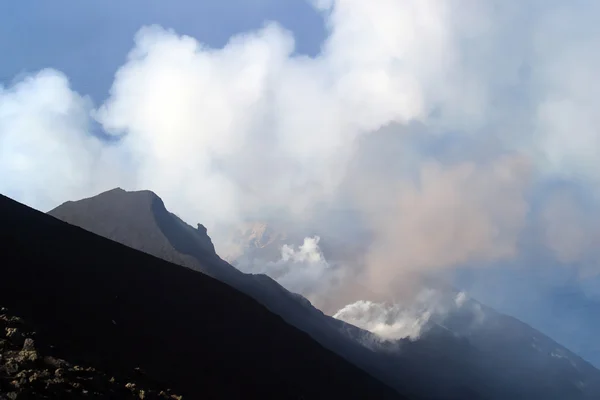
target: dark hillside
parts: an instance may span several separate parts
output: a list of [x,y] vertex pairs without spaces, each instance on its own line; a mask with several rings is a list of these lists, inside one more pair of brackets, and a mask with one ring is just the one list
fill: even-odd
[[306,334],[292,327],[251,298],[208,276],[167,262],[106,239],[31,209],[0,195],[0,242],[2,249],[0,268],[0,303],[36,327],[36,347],[49,356],[87,364],[103,370],[126,373],[139,367],[152,379],[182,395],[198,398],[399,398],[395,392],[315,342]]
[[181,397],[168,388],[162,387],[147,377],[143,371],[138,368],[125,375],[99,370],[93,367],[80,364],[74,364],[66,360],[48,356],[38,350],[36,343],[38,339],[36,328],[7,308],[0,306],[0,400],[57,399],[107,399],[181,400]]
[[[301,296],[290,292],[266,275],[244,274],[223,260],[216,254],[206,230],[193,228],[168,210],[160,197],[151,191],[127,191],[117,188],[86,199],[67,202],[52,210],[48,214],[68,223],[149,254],[203,273],[215,278],[248,295],[293,326],[308,334],[326,348],[336,353],[402,393],[406,393],[410,383],[403,379],[394,368],[382,363],[379,356],[356,341],[356,335],[350,336],[341,334],[341,330],[361,331],[359,329],[325,315]],[[358,336],[371,334],[367,332],[359,332]]]
[[[191,227],[168,211],[160,197],[149,191],[127,191],[115,189],[90,198],[66,203],[50,211],[50,215],[110,239],[175,263],[203,272],[247,294],[292,325],[307,333],[326,348],[338,354],[401,393],[429,400],[501,400],[512,399],[593,400],[600,399],[600,371],[559,344],[527,325],[486,307],[472,300],[440,320],[430,320],[432,328],[415,341],[403,340],[382,346],[373,334],[323,314],[300,295],[293,294],[265,275],[243,274],[217,256],[205,229]],[[447,295],[446,304],[454,304],[458,292],[443,286],[437,289]]]

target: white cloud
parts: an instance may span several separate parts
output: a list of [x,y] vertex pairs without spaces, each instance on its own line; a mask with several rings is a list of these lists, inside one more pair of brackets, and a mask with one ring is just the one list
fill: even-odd
[[[599,6],[589,0],[576,5],[551,0],[515,3],[498,0],[475,1],[425,0],[333,0],[312,2],[323,14],[329,32],[320,54],[313,58],[295,55],[293,35],[275,23],[233,38],[221,49],[210,48],[195,39],[158,26],[144,27],[137,33],[134,47],[124,65],[118,70],[107,101],[97,107],[69,87],[66,76],[48,69],[0,91],[0,191],[44,210],[66,200],[79,198],[119,184],[128,189],[154,189],[171,208],[189,222],[202,221],[210,230],[220,222],[235,222],[261,207],[295,214],[299,222],[315,208],[328,208],[331,200],[376,192],[379,201],[363,201],[361,212],[377,220],[369,222],[381,251],[370,268],[371,285],[378,286],[394,281],[394,275],[407,270],[437,270],[475,261],[484,263],[514,256],[527,213],[528,176],[558,174],[588,182],[597,179],[599,86],[594,77],[600,62],[596,49],[600,43]],[[356,177],[360,184],[352,195],[338,191],[355,151],[356,139],[391,124],[402,125],[419,121],[426,136],[458,131],[465,137],[491,138],[480,142],[497,144],[498,150],[483,164],[478,149],[454,162],[431,160],[430,154],[420,154],[412,161],[420,179],[406,180]],[[89,133],[95,120],[116,140],[111,144],[103,143]],[[372,162],[392,163],[398,155],[388,155]],[[392,214],[379,213],[382,204],[392,206]]]
[[[97,113],[97,118],[110,133],[125,134],[123,145],[130,148],[138,166],[137,186],[154,189],[165,196],[168,202],[188,216],[200,217],[209,225],[215,220],[235,219],[243,209],[265,204],[288,207],[298,212],[331,194],[335,189],[351,151],[353,139],[361,133],[378,128],[392,121],[404,121],[422,116],[422,109],[418,85],[411,73],[402,68],[387,68],[391,57],[381,54],[366,66],[360,58],[347,58],[355,52],[354,44],[331,38],[326,50],[316,58],[291,56],[295,44],[290,33],[272,22],[259,31],[234,37],[222,50],[208,49],[195,40],[155,26],[142,29],[136,36],[136,45],[127,62],[117,73],[110,97]],[[195,188],[196,182],[202,182],[202,192]]]
[[600,83],[596,77],[596,72],[600,67],[600,56],[596,50],[600,42],[600,28],[595,22],[600,14],[600,4],[592,1],[585,1],[573,6],[562,3],[545,11],[538,19],[533,40],[535,69],[534,80],[536,87],[537,102],[534,116],[536,136],[545,161],[545,166],[556,174],[576,179],[580,176],[597,180],[600,176],[596,167],[600,154],[600,134],[597,128],[600,118],[596,111],[600,103]]
[[0,190],[31,206],[43,209],[57,205],[71,196],[79,197],[104,186],[97,173],[107,172],[110,165],[105,163],[109,154],[101,154],[103,145],[97,138],[91,135],[89,114],[92,109],[92,103],[88,99],[71,90],[67,79],[64,75],[53,70],[43,70],[7,88],[0,87]]

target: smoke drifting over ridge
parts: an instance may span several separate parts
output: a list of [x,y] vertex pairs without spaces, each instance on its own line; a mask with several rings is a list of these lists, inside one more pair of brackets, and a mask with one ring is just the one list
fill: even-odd
[[[333,0],[315,2],[315,7],[323,14],[329,34],[316,58],[294,54],[294,36],[276,23],[267,23],[263,29],[234,37],[223,49],[210,49],[195,39],[158,26],[142,27],[125,64],[118,70],[108,99],[96,107],[85,95],[74,92],[62,72],[46,69],[0,90],[0,191],[44,211],[63,201],[88,196],[116,186],[156,191],[186,222],[202,221],[215,235],[217,249],[224,247],[217,228],[233,225],[260,212],[301,224],[315,220],[314,230],[329,227],[328,214],[346,206],[359,216],[357,224],[338,225],[331,235],[344,236],[364,229],[369,239],[365,259],[346,269],[354,281],[362,281],[362,286],[352,286],[357,300],[372,292],[396,293],[415,272],[435,272],[463,264],[492,262],[513,257],[520,251],[519,237],[528,224],[537,224],[541,242],[566,263],[589,257],[590,246],[564,248],[592,229],[586,218],[542,198],[543,211],[538,219],[530,196],[549,179],[572,180],[591,191],[597,180],[599,83],[594,74],[600,67],[600,29],[596,25],[600,5],[587,0],[574,5],[545,0],[513,5],[503,1],[385,0]],[[573,227],[565,231],[553,228],[565,216]],[[97,123],[112,140],[93,134]]]
[[467,312],[471,318],[461,329],[467,332],[470,328],[477,327],[486,320],[486,314],[479,304],[470,300],[464,292],[449,295],[433,289],[424,289],[419,291],[409,304],[398,304],[380,303],[368,301],[360,301],[347,305],[334,314],[334,317],[375,333],[380,338],[386,340],[394,340],[408,338],[413,340],[419,338],[432,323],[442,323],[448,314],[458,311]]
[[302,244],[298,246],[284,244],[281,248],[280,256],[277,260],[259,259],[250,259],[247,253],[236,259],[233,264],[243,272],[267,274],[289,290],[307,297],[319,296],[331,289],[343,279],[344,269],[338,265],[331,265],[325,258],[319,246],[320,237],[316,236],[311,238],[305,238]]

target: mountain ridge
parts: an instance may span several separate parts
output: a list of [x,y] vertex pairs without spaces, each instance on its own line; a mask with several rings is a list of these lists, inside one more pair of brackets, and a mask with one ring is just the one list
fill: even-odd
[[247,396],[274,396],[285,398],[327,398],[340,396],[352,398],[403,398],[394,391],[317,343],[305,333],[292,327],[253,299],[212,278],[136,250],[38,212],[0,195],[0,242],[5,246],[3,262],[0,266],[0,303],[37,326],[38,348],[53,356],[105,367],[109,370],[142,368],[148,375],[193,398],[221,398]]
[[[523,341],[519,335],[538,335],[534,329],[522,323],[512,333],[509,321],[500,317],[498,325],[489,325],[490,330],[473,331],[468,334],[453,331],[440,323],[415,341],[405,339],[389,344],[384,344],[372,333],[325,315],[300,296],[292,294],[269,277],[243,274],[239,271],[229,273],[233,267],[215,255],[198,250],[191,267],[210,274],[254,298],[288,322],[302,330],[324,346],[364,369],[400,392],[426,399],[491,399],[495,400],[543,398],[548,399],[597,399],[600,394],[600,372],[582,360],[584,367],[582,371],[567,363],[555,363],[551,354],[532,352],[531,343]],[[110,215],[88,213],[83,228],[100,233],[94,221],[111,217],[119,224],[131,225],[122,209],[103,205]],[[169,229],[176,228],[190,235],[193,228],[176,217],[163,221]],[[72,223],[70,213],[59,207],[49,213]],[[172,259],[183,256],[176,249],[180,245],[171,243],[170,251],[178,254],[166,254]],[[117,236],[110,238],[126,244],[131,238]],[[146,245],[156,255],[169,249],[158,249]],[[564,348],[547,337],[552,346]],[[187,257],[196,250],[186,249]],[[459,314],[454,322],[461,322]],[[124,196],[132,192],[119,192]],[[172,234],[171,241],[178,242]],[[577,387],[577,381],[585,384]],[[172,214],[162,213],[165,217]],[[121,233],[127,230],[116,230]],[[501,315],[495,312],[490,315]]]

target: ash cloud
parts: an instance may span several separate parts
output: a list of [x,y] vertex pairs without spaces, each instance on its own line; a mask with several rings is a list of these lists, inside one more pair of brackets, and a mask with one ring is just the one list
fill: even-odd
[[[226,230],[259,215],[288,221],[304,237],[320,236],[324,256],[313,275],[314,258],[298,260],[296,249],[269,264],[291,288],[318,295],[333,311],[360,300],[377,302],[379,297],[395,297],[414,286],[420,274],[436,274],[464,265],[482,265],[516,258],[523,251],[522,232],[538,232],[535,241],[565,264],[596,263],[581,238],[590,235],[589,215],[580,215],[568,201],[544,196],[538,203],[543,212],[532,210],[532,197],[543,188],[545,181],[555,178],[579,182],[589,197],[596,197],[599,87],[595,74],[600,67],[599,4],[586,0],[575,5],[556,1],[513,3],[497,0],[473,1],[427,0],[313,1],[325,22],[328,35],[318,56],[296,55],[293,34],[272,21],[261,29],[232,37],[223,48],[211,48],[193,38],[156,25],[140,28],[128,58],[116,73],[108,99],[95,106],[85,95],[74,92],[62,72],[47,69],[0,89],[0,191],[41,210],[114,187],[154,190],[183,220],[206,224],[219,252],[228,246]],[[322,274],[334,263],[345,272],[335,290],[324,289]],[[345,206],[353,216],[340,223],[334,217]],[[93,133],[96,124],[112,139],[104,140]],[[305,265],[292,274],[286,263]],[[563,220],[570,229],[560,230]]]

